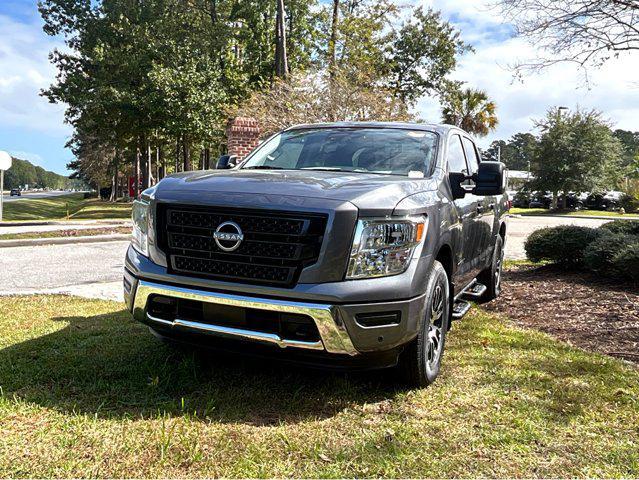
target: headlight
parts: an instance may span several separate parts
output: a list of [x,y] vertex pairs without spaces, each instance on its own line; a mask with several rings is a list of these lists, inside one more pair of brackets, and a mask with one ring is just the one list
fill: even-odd
[[424,237],[426,220],[422,217],[397,220],[373,219],[360,219],[357,224],[346,279],[352,279],[378,277],[400,274],[407,269],[414,250]]
[[149,205],[147,202],[135,200],[133,203],[132,214],[133,227],[131,244],[137,251],[143,255],[148,256],[148,241],[149,219]]

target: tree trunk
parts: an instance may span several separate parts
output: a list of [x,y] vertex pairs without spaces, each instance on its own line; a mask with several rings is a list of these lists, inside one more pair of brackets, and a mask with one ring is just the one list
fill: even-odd
[[136,151],[134,169],[134,189],[135,199],[139,199],[140,191],[139,187],[140,183],[140,172],[141,150],[140,145],[138,140]]
[[152,148],[150,144],[151,143],[147,143],[147,170],[146,174],[147,182],[146,188],[150,187],[154,184],[153,171],[153,161]]
[[553,196],[551,204],[551,209],[555,210],[556,208],[557,210],[558,196],[558,191],[553,191]]
[[561,206],[562,209],[566,209],[567,207],[567,194],[568,192],[564,190],[562,199]]
[[183,171],[189,171],[192,169],[191,164],[191,156],[190,147],[188,143],[188,138],[185,134],[182,137],[183,166]]
[[117,199],[118,176],[118,152],[116,151],[113,164],[113,170],[112,183],[110,199],[111,202],[115,202]]
[[328,45],[328,63],[330,79],[333,80],[336,74],[336,46],[338,33],[339,11],[339,0],[333,0],[333,6],[331,27],[331,31],[329,40]]
[[179,172],[180,158],[180,136],[176,137],[175,152],[175,162],[174,173],[178,173]]
[[275,75],[280,78],[285,79],[288,73],[288,63],[286,47],[286,32],[285,21],[284,0],[277,0],[276,29]]

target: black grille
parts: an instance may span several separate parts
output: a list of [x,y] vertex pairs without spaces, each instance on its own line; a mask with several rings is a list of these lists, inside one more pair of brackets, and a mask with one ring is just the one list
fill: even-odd
[[[293,286],[303,268],[317,262],[326,224],[326,215],[285,212],[270,213],[239,209],[224,209],[193,206],[160,205],[158,207],[158,244],[167,253],[169,270],[180,274],[247,283],[269,284],[280,286]],[[223,222],[234,222],[241,228],[244,238],[236,250],[228,252],[219,248],[213,238],[214,230]]]

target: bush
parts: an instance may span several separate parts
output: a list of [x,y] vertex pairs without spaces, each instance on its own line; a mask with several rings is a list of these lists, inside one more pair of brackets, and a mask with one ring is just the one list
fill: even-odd
[[601,230],[592,228],[576,226],[563,225],[551,228],[546,228],[533,232],[528,238],[525,243],[525,248],[528,259],[534,262],[547,261],[567,265],[575,265],[580,264],[583,260],[584,251],[593,241],[606,233]]
[[609,222],[602,225],[598,228],[608,231],[612,233],[619,234],[634,235],[639,236],[639,221],[633,220],[614,220],[616,221]]
[[639,241],[639,237],[622,233],[605,233],[591,243],[584,251],[584,263],[585,267],[594,272],[602,273],[607,275],[617,273],[614,265],[613,260],[626,246]]
[[620,200],[620,207],[624,208],[627,213],[633,212],[639,210],[639,199],[631,194],[624,194]]
[[627,245],[613,258],[612,263],[615,270],[625,276],[635,281],[639,281],[639,241]]

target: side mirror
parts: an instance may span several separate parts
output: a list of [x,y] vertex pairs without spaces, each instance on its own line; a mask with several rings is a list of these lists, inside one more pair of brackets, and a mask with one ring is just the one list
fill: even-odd
[[498,195],[502,195],[506,190],[506,168],[504,164],[500,162],[485,161],[479,164],[478,172],[472,176],[475,184],[473,190],[473,194],[481,196]]
[[469,177],[464,173],[453,172],[449,172],[449,180],[453,196],[453,199],[460,199],[465,197],[467,191],[463,184]]
[[235,155],[223,155],[219,157],[219,158],[216,165],[216,169],[229,169],[235,167],[237,163],[237,156]]

